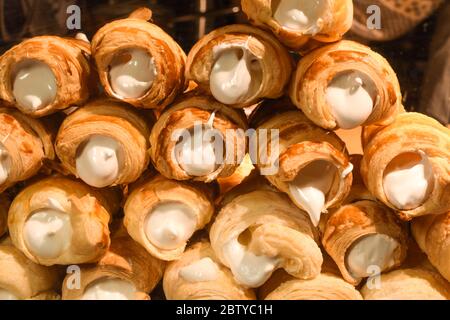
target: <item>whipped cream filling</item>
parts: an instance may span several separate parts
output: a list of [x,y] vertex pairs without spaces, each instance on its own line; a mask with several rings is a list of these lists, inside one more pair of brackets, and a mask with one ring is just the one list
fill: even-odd
[[277,267],[280,259],[264,256],[266,255],[256,255],[248,251],[245,245],[241,244],[238,240],[238,238],[233,238],[224,245],[223,250],[223,255],[229,268],[230,268],[236,281],[241,284],[248,287],[253,288],[259,287],[267,281]]
[[420,151],[416,153],[410,152],[399,155],[391,161],[384,172],[383,185],[385,194],[389,202],[397,208],[403,210],[407,210],[416,208],[422,205],[429,193],[433,178],[433,173],[432,166],[427,156],[424,152]]
[[3,143],[0,142],[0,185],[1,185],[7,181],[10,171],[11,163],[11,159],[9,153],[3,144]]
[[123,165],[122,149],[118,141],[110,137],[99,135],[93,135],[87,139],[84,143],[80,145],[79,150],[77,150],[76,167],[77,174],[85,183],[98,188],[106,187],[114,183],[118,177]]
[[301,31],[306,34],[314,35],[320,32],[323,26],[323,19],[321,18],[325,12],[326,8],[326,1],[320,0],[281,0],[274,11],[273,17],[279,24],[285,28],[297,31]]
[[5,289],[1,288],[0,289],[0,301],[5,300],[19,300],[19,298],[15,295],[9,291]]
[[25,223],[23,231],[25,243],[29,251],[36,256],[45,259],[57,258],[70,246],[73,232],[71,224],[70,215],[63,211],[63,209],[57,201],[53,199],[49,199],[48,207],[37,210],[30,215]]
[[20,107],[27,112],[31,112],[39,110],[45,107],[53,102],[57,93],[57,84],[55,76],[50,67],[46,64],[37,60],[28,59],[21,62],[17,65],[15,75],[12,84],[14,97]]
[[218,46],[214,48],[215,54],[215,60],[210,75],[210,89],[213,96],[220,102],[227,104],[235,104],[245,102],[248,98],[253,96],[260,89],[262,82],[262,68],[259,59],[251,53],[247,47],[243,46],[240,47],[236,46],[232,47],[226,46],[222,48]]
[[347,268],[354,277],[367,277],[371,275],[369,268],[371,266],[378,266],[382,272],[383,271],[391,267],[395,264],[394,255],[395,251],[400,244],[393,238],[383,234],[373,234],[361,238],[353,244],[347,253],[346,262]]
[[340,128],[345,129],[351,129],[362,125],[370,116],[377,101],[378,97],[375,84],[367,75],[358,71],[347,71],[339,74],[333,78],[326,89],[326,99],[331,108],[331,112]]
[[196,230],[197,224],[197,217],[191,208],[182,202],[174,201],[167,202],[158,204],[147,216],[144,223],[144,231],[148,239],[152,244],[161,249],[168,250],[175,249],[185,244],[190,238]]
[[99,280],[88,286],[83,295],[81,300],[134,300],[135,298],[136,288],[133,283],[122,279],[110,278],[105,278]]
[[289,183],[289,193],[295,204],[307,212],[314,226],[318,226],[321,214],[325,210],[326,197],[331,188],[333,182],[336,175],[337,169],[332,163],[324,160],[317,160],[308,164],[300,171],[295,179]]
[[122,98],[139,98],[145,95],[150,88],[157,74],[154,58],[149,55],[145,50],[136,48],[134,49],[124,50],[116,55],[113,59],[109,67],[109,79],[113,92]]
[[205,257],[195,262],[180,269],[179,274],[180,277],[189,282],[194,282],[213,281],[218,278],[219,269],[215,262],[209,257]]

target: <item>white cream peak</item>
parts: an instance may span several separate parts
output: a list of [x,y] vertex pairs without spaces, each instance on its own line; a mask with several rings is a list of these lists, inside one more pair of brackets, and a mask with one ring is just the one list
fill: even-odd
[[273,17],[279,24],[285,28],[296,31],[300,31],[306,34],[314,35],[321,31],[323,20],[321,17],[324,13],[326,6],[325,0],[281,0],[275,10]]
[[104,278],[106,279],[101,279],[88,286],[83,295],[81,300],[135,300],[136,288],[133,283],[122,279],[110,278]]
[[10,174],[11,160],[9,153],[3,143],[0,143],[0,185],[1,185],[6,182]]
[[189,282],[198,282],[213,281],[217,279],[219,271],[217,264],[209,257],[205,257],[188,265],[179,270],[179,276]]

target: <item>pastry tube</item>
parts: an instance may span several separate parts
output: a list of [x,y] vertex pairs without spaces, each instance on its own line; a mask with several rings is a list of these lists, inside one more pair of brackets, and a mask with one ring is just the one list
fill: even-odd
[[85,265],[81,267],[80,273],[79,282],[71,275],[66,276],[62,288],[62,300],[150,300],[149,294],[154,288],[162,277],[164,272],[165,264],[164,262],[152,256],[138,243],[131,239],[124,228],[120,228],[113,236],[111,240],[111,245],[106,254],[94,265]]
[[227,177],[233,174],[244,158],[246,153],[246,142],[245,131],[247,127],[247,119],[242,111],[229,108],[210,97],[193,93],[181,97],[179,101],[163,112],[152,129],[150,137],[150,152],[153,163],[157,170],[167,178],[179,180],[187,180],[191,179],[199,181],[210,182],[218,178]]
[[391,125],[373,130],[370,135],[366,135],[366,143],[361,168],[361,174],[368,190],[382,202],[396,211],[402,220],[407,220],[419,216],[429,214],[440,214],[450,211],[450,130],[433,119],[418,113],[404,113],[399,115]]
[[428,215],[421,217],[412,220],[411,227],[413,236],[422,250],[426,253],[430,261],[443,277],[450,281],[450,211],[449,213],[438,215]]
[[163,286],[165,295],[168,300],[255,300],[255,293],[250,289],[245,288],[236,283],[230,270],[224,266],[219,262],[208,241],[201,241],[188,248],[182,255],[179,260],[171,262],[168,266],[164,275],[163,282]]
[[313,279],[305,280],[297,279],[279,269],[258,291],[259,298],[266,300],[362,300],[361,294],[351,285],[338,276],[332,273],[322,273]]
[[98,261],[108,248],[110,244],[108,224],[119,199],[110,196],[102,191],[93,189],[81,182],[67,178],[57,177],[49,177],[29,185],[18,194],[13,201],[9,210],[8,223],[9,231],[13,244],[27,256],[31,261],[47,266],[58,264],[64,265],[93,262]]
[[0,268],[3,272],[0,272],[0,300],[55,300],[60,298],[56,292],[60,285],[62,279],[60,270],[56,267],[47,267],[34,263],[28,259],[15,247],[8,240],[0,243]]
[[322,262],[322,254],[316,242],[317,234],[306,213],[299,209],[291,203],[286,195],[266,188],[259,188],[254,191],[243,193],[228,201],[221,209],[211,226],[210,235],[211,245],[220,262],[230,268],[236,281],[245,287],[256,288],[265,283],[276,269],[283,269],[294,277],[302,279],[310,279],[315,277],[320,273]]
[[215,30],[205,36],[197,42],[188,54],[186,69],[187,78],[196,82],[204,91],[213,96],[220,102],[235,108],[242,108],[250,106],[265,98],[277,98],[283,95],[291,75],[294,63],[288,51],[270,34],[257,28],[247,25],[229,25]]
[[67,117],[60,127],[55,144],[56,152],[65,169],[91,186],[99,188],[130,183],[138,179],[148,165],[150,158],[148,154],[149,144],[148,139],[153,121],[151,114],[143,114],[124,103],[111,100],[96,100],[90,102]]
[[311,42],[334,42],[340,40],[347,31],[351,28],[353,19],[353,4],[351,0],[330,0],[308,1],[282,0],[241,0],[242,9],[252,23],[258,26],[271,30],[283,44],[294,50],[301,50]]
[[[317,126],[307,119],[303,113],[297,110],[287,111],[274,109],[275,115],[263,121],[258,113],[264,113],[266,108],[272,107],[272,102],[260,108],[253,116],[256,122],[258,143],[257,158],[253,160],[264,176],[275,186],[280,190],[288,194],[292,201],[300,208],[308,212],[314,225],[318,225],[322,213],[326,213],[328,209],[340,205],[350,191],[352,180],[352,165],[349,160],[345,145],[336,134],[327,131]],[[255,154],[254,150],[250,147],[250,154]]]
[[0,107],[0,192],[2,192],[16,183],[32,177],[41,169],[46,160],[52,160],[56,157],[53,145],[54,136],[51,129],[38,119],[34,119],[14,109]]
[[177,43],[163,30],[151,22],[152,11],[147,8],[141,8],[134,11],[128,18],[114,21],[105,25],[97,31],[92,40],[92,55],[96,64],[101,84],[108,95],[140,108],[161,109],[170,104],[179,93],[183,92],[185,85],[184,78],[186,55]]
[[203,229],[210,220],[214,212],[214,204],[206,185],[171,180],[159,175],[148,180],[140,186],[134,189],[128,197],[124,207],[124,224],[131,237],[140,244],[152,255],[162,260],[169,261],[179,259],[184,251],[187,243],[195,231]]
[[93,79],[92,69],[89,62],[90,56],[90,46],[88,42],[82,40],[65,38],[54,36],[40,36],[26,40],[15,46],[2,55],[0,59],[0,76],[3,80],[0,84],[0,100],[4,101],[9,105],[17,108],[22,112],[34,117],[41,117],[69,107],[82,105],[89,97],[89,92]]
[[313,51],[301,59],[294,74],[289,90],[289,95],[293,103],[304,112],[306,116],[319,126],[329,130],[344,129],[351,129],[359,126],[372,124],[385,125],[392,123],[397,115],[402,109],[402,100],[400,86],[396,75],[386,59],[369,48],[356,42],[344,40]]
[[392,271],[382,275],[378,282],[370,281],[363,286],[360,291],[365,300],[450,300],[450,284],[436,272],[423,268],[406,268]]

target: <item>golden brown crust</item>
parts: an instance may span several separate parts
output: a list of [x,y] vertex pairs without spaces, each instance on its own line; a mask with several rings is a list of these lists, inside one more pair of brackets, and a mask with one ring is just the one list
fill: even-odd
[[352,41],[343,40],[337,43],[331,44],[311,52],[300,60],[293,78],[289,91],[290,98],[295,105],[304,112],[306,116],[319,126],[331,130],[338,129],[338,125],[333,115],[325,93],[328,86],[335,76],[342,72],[354,70],[364,73],[372,80],[376,88],[377,98],[372,113],[363,125],[368,125],[372,124],[385,125],[392,123],[402,108],[402,100],[400,86],[396,75],[386,59],[373,51],[368,47]]
[[[153,163],[157,170],[167,178],[179,180],[187,180],[191,179],[206,182],[210,182],[219,177],[226,177],[231,175],[240,164],[246,153],[246,140],[243,132],[247,129],[247,121],[244,113],[240,110],[236,110],[228,107],[218,102],[211,97],[204,96],[196,92],[181,96],[179,100],[161,114],[151,131],[150,140],[151,147],[150,152]],[[174,159],[174,149],[178,139],[174,138],[178,132],[183,132],[192,128],[196,124],[207,124],[213,115],[214,112],[214,120],[211,126],[220,132],[225,141],[224,150],[225,158],[215,171],[205,176],[201,176],[195,177],[188,175]]]
[[149,240],[145,233],[145,220],[149,213],[158,205],[162,203],[175,201],[185,204],[191,208],[197,217],[197,230],[203,229],[210,220],[214,212],[214,206],[213,201],[202,188],[192,183],[170,180],[159,175],[148,180],[140,186],[134,189],[129,196],[125,204],[124,209],[125,215],[124,220],[124,224],[132,238],[143,246],[149,253],[158,258],[167,261],[175,260],[180,258],[185,249],[187,243],[182,244],[178,248],[169,250],[158,247]]
[[[90,51],[89,44],[80,40],[62,38],[55,36],[40,36],[26,40],[15,46],[0,57],[0,78],[5,80],[0,83],[0,100],[4,100],[8,105],[13,106],[34,117],[41,117],[69,107],[82,105],[89,97],[90,90],[89,86],[92,82],[92,69],[89,62],[90,56]],[[53,72],[57,85],[57,92],[54,101],[41,109],[35,111],[31,111],[21,107],[17,103],[13,95],[12,80],[15,70],[15,66],[26,59],[38,60],[48,65]]]
[[123,151],[123,166],[117,178],[111,185],[116,185],[127,184],[137,180],[147,167],[150,160],[148,152],[149,146],[148,138],[154,120],[150,113],[144,114],[124,103],[117,101],[105,99],[101,99],[92,101],[68,116],[62,124],[57,135],[55,145],[56,152],[64,168],[73,175],[77,176],[76,163],[78,149],[91,135],[101,135],[113,138],[119,143]]
[[308,34],[303,31],[298,31],[286,28],[280,25],[273,17],[275,6],[278,1],[266,0],[241,0],[242,9],[252,23],[258,26],[271,30],[284,44],[292,49],[302,51],[311,46],[309,42],[334,42],[340,40],[343,36],[351,27],[353,18],[353,4],[351,0],[326,0],[327,4],[326,9],[321,17],[322,21],[322,27],[318,34]]
[[[402,113],[396,118],[395,122],[388,126],[376,129],[367,141],[361,166],[361,174],[369,191],[385,204],[395,210],[401,219],[408,220],[414,217],[429,214],[438,214],[448,212],[450,208],[450,130],[433,119],[418,113]],[[400,210],[389,202],[384,192],[383,183],[384,172],[391,161],[399,155],[405,153],[423,151],[427,156],[432,167],[434,175],[433,189],[422,205],[410,210]]]
[[[98,30],[92,40],[92,55],[96,63],[100,80],[107,94],[111,96],[131,104],[136,107],[155,109],[162,109],[173,101],[177,95],[183,91],[185,87],[185,82],[184,77],[186,56],[181,48],[169,35],[156,25],[147,21],[151,19],[151,11],[146,8],[140,8],[131,14],[128,18],[114,21],[107,24]],[[109,66],[114,56],[123,49],[139,48],[145,50],[154,60],[156,68],[156,75],[151,87],[142,97],[136,98],[123,98],[114,93],[109,82]]]
[[[186,250],[178,260],[169,264],[164,275],[163,286],[165,295],[168,300],[255,300],[255,293],[250,289],[243,288],[234,281],[231,271],[220,263],[214,253],[209,243],[204,241],[195,244]],[[216,279],[208,281],[203,281],[193,282],[185,280],[180,274],[181,269],[204,258],[210,258],[217,267],[217,274]]]
[[196,43],[189,53],[186,66],[186,78],[194,81],[199,85],[201,89],[211,95],[210,86],[210,74],[216,59],[216,48],[222,46],[228,48],[235,46],[248,48],[251,53],[258,58],[262,69],[262,82],[259,90],[252,95],[246,97],[245,101],[230,106],[236,108],[242,108],[250,106],[257,102],[263,98],[277,98],[283,95],[293,69],[293,61],[288,52],[272,35],[252,26],[246,25],[229,25],[215,30],[205,36]]
[[[13,244],[27,256],[30,260],[43,265],[87,263],[97,261],[106,251],[110,244],[108,224],[112,214],[108,209],[114,207],[112,203],[118,199],[105,198],[100,192],[89,187],[81,182],[67,178],[55,177],[50,177],[32,184],[21,191],[14,199],[9,210],[8,227]],[[46,258],[37,256],[30,251],[25,242],[23,229],[28,218],[37,210],[49,207],[49,198],[58,202],[67,214],[69,214],[73,233],[70,246],[59,256],[55,258]]]
[[1,195],[0,193],[0,239],[7,231],[7,220],[9,207],[11,202],[9,198],[6,194],[2,193]]

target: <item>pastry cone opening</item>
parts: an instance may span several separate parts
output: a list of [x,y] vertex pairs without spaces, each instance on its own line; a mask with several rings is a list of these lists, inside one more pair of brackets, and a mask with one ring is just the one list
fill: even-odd
[[0,142],[0,185],[2,185],[7,181],[10,174],[11,166],[11,157],[8,151],[4,145],[4,144]]
[[215,281],[219,276],[219,269],[216,263],[209,257],[205,257],[201,259],[183,267],[179,272],[179,276],[186,281],[190,282],[194,282]]
[[112,59],[109,65],[108,77],[112,91],[118,99],[137,99],[146,95],[150,89],[157,74],[157,71],[154,59],[144,48],[131,48],[129,49],[123,49],[117,52]]
[[383,187],[387,200],[396,208],[402,210],[410,210],[421,206],[433,190],[434,181],[433,170],[432,166],[426,154],[420,150],[416,152],[405,152],[398,155],[390,161],[385,170],[383,176]]
[[109,277],[104,277],[96,280],[89,284],[86,288],[80,300],[135,300],[136,296],[137,290],[135,286],[131,281],[119,278]]

